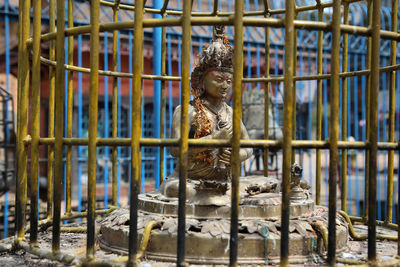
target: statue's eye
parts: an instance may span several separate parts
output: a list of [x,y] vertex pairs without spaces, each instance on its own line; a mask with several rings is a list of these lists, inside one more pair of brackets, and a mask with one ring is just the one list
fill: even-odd
[[222,78],[216,78],[216,81],[220,83],[224,81],[223,80]]

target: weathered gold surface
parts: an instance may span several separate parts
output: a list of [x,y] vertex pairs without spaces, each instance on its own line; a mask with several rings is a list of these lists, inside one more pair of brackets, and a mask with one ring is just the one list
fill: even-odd
[[[239,218],[252,218],[277,219],[280,217],[281,199],[279,184],[278,180],[261,176],[250,176],[248,177],[241,177],[239,188]],[[192,198],[197,199],[193,189],[188,188],[187,192],[188,198],[186,206],[186,211],[187,217],[194,218],[230,218],[230,198],[231,190],[227,191],[226,195],[217,196],[214,201],[223,204],[205,205],[198,205],[192,201]],[[161,191],[154,191],[149,193],[139,195],[139,199],[138,208],[142,211],[151,214],[158,214],[177,217],[178,204],[177,206],[178,199],[174,197],[166,197]],[[303,215],[312,213],[314,208],[314,202],[307,191],[300,190],[303,196],[297,201],[292,201],[290,208],[291,219]],[[256,186],[258,185],[262,186],[267,185],[272,189],[268,192],[252,195],[247,192],[247,188]],[[193,182],[188,182],[188,187],[193,187]]]
[[[190,263],[225,264],[229,261],[229,239],[230,225],[229,218],[197,219],[188,216],[186,222],[186,261]],[[280,219],[248,218],[244,219],[240,216],[239,222],[238,263],[256,264],[271,263],[276,263],[279,259],[280,235]],[[312,213],[290,220],[289,229],[290,234],[289,255],[289,260],[298,262],[326,251],[322,236],[311,224],[318,221],[327,227],[327,209],[319,206]],[[176,261],[176,246],[167,244],[175,244],[177,237],[177,217],[159,214],[150,214],[143,212],[139,212],[138,225],[139,241],[148,221],[160,221],[161,227],[152,230],[145,256],[148,260],[167,261]],[[128,239],[129,209],[118,209],[102,221],[98,238],[101,248],[123,254],[127,254]],[[336,219],[337,233],[337,246],[341,251],[347,247],[348,233],[348,226],[343,217],[338,215]]]

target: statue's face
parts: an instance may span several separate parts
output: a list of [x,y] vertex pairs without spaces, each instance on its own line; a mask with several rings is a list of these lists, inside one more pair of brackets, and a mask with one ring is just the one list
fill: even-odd
[[224,72],[215,70],[211,71],[209,71],[204,78],[204,79],[203,83],[206,96],[209,97],[222,99],[227,97],[229,93],[232,81],[232,74],[228,72]]

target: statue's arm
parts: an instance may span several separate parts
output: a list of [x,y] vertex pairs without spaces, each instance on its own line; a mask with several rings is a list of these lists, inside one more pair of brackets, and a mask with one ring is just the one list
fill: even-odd
[[[241,148],[240,151],[240,161],[243,161],[247,159],[252,155],[253,149],[251,148]],[[247,130],[244,125],[242,121],[240,122],[241,132],[241,139],[249,139],[249,137],[247,131]]]
[[[179,139],[181,136],[180,128],[181,120],[181,105],[177,106],[173,114],[171,130],[171,138],[175,139]],[[189,148],[189,153],[197,154],[203,151],[208,150],[208,148]],[[191,126],[194,113],[194,108],[191,106],[189,106],[189,114],[188,112],[189,118],[189,126],[190,124]],[[177,157],[179,156],[179,147],[171,147],[170,151],[172,156]],[[200,139],[211,139],[211,135],[203,137]]]

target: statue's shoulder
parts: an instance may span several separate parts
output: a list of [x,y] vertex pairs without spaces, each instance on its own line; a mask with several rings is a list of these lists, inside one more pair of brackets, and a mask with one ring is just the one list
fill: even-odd
[[224,104],[227,111],[231,114],[233,113],[233,111],[232,107],[225,102],[222,103]]
[[[189,115],[193,114],[195,110],[193,104],[191,100],[189,103],[189,109],[188,111]],[[177,114],[179,114],[180,115],[182,107],[182,105],[178,105],[174,110],[174,115]]]

